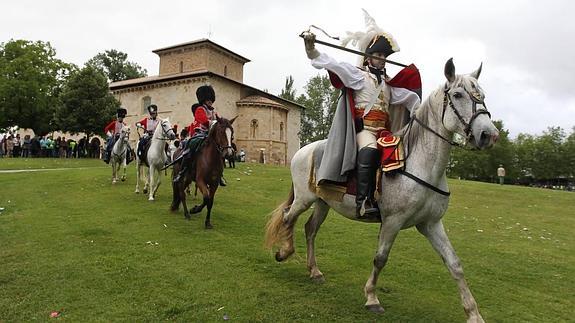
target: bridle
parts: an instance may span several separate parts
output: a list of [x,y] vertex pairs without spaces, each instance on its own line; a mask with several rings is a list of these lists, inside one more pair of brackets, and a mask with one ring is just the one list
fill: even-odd
[[[481,99],[481,94],[477,91],[471,93],[464,87],[465,92],[467,93],[472,101],[472,115],[468,123],[465,120],[454,106],[453,101],[449,92],[450,89],[445,85],[444,90],[444,94],[441,123],[445,129],[444,119],[447,106],[449,106],[457,117],[459,121],[463,124],[466,137],[466,143],[470,140],[472,127],[473,123],[478,116],[482,114],[487,114],[491,119],[491,116],[487,109],[483,99]],[[453,146],[464,148],[466,148],[460,144],[455,142],[443,136],[425,124],[414,115],[409,123],[407,132],[410,133],[412,125],[415,120],[421,126],[446,142]],[[402,169],[397,172],[410,178],[420,184],[444,196],[449,196],[451,192],[444,191],[412,174]],[[477,106],[479,104],[483,105],[483,109],[478,109]],[[407,155],[403,160],[404,162],[409,156],[409,149]]]
[[[459,112],[454,106],[453,101],[449,93],[449,89],[446,84],[444,91],[443,109],[442,116],[442,123],[444,126],[444,118],[446,109],[448,105],[452,110],[457,117],[460,122],[464,125],[464,130],[467,141],[471,135],[472,125],[475,120],[479,115],[483,114],[487,114],[490,119],[491,116],[481,96],[480,92],[476,91],[470,92],[464,87],[463,87],[465,91],[469,96],[472,102],[472,115],[469,121],[470,122],[466,122]],[[478,104],[482,105],[484,109],[477,109]]]
[[[472,102],[472,115],[468,123],[454,106],[453,100],[449,92],[450,90],[446,84],[443,93],[444,91],[444,96],[442,110],[442,116],[441,121],[444,128],[445,128],[444,119],[447,107],[449,106],[457,117],[464,127],[465,138],[466,144],[472,135],[471,132],[473,123],[480,114],[487,114],[490,119],[491,115],[487,109],[483,99],[481,99],[481,95],[478,91],[470,92],[464,87],[465,92],[468,94]],[[414,115],[410,123],[414,121],[418,122],[421,126],[446,142],[453,146],[464,148],[464,146],[443,136],[436,131],[432,129],[417,118]],[[482,105],[484,109],[477,109],[478,104]]]
[[154,137],[154,139],[161,140],[170,140],[169,137],[169,131],[171,130],[175,133],[174,129],[172,127],[167,130],[165,130],[164,125],[166,121],[165,120],[161,120],[163,121],[160,121],[159,125],[161,128],[164,135],[164,137],[160,138]]
[[[224,154],[224,150],[228,149],[233,148],[231,145],[231,141],[233,141],[233,128],[230,126],[225,126],[224,131],[229,128],[231,130],[232,134],[230,140],[231,138],[229,145],[222,146],[215,140],[213,140],[216,146],[217,151],[221,154]],[[215,128],[217,124],[217,122],[216,122],[213,127],[215,127],[209,130],[211,131],[215,131]]]

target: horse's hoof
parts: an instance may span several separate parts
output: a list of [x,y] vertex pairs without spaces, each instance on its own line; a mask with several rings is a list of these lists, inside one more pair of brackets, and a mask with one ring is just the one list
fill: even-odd
[[278,250],[275,254],[275,259],[277,262],[281,262],[285,260],[285,258],[281,256],[280,250],[279,252]]
[[151,202],[152,202],[156,200],[152,197],[151,197],[147,200]]
[[127,178],[123,177],[121,179],[122,182],[126,181],[126,179]]
[[212,227],[211,223],[206,223],[205,225],[205,229],[213,229],[213,225]]
[[199,212],[203,209],[198,206],[194,206],[191,211],[192,214],[200,213]]
[[324,283],[325,281],[325,279],[323,275],[319,275],[321,276],[310,277],[313,283],[320,284]]
[[144,189],[143,192],[143,194],[147,194],[148,193],[148,189]]
[[141,191],[137,190],[136,189],[135,194],[139,194],[140,192]]
[[380,314],[384,313],[385,310],[384,309],[380,304],[372,304],[370,305],[365,305],[366,309],[374,313]]
[[185,213],[184,214],[184,215],[186,219],[187,220],[191,220],[191,216],[189,212]]

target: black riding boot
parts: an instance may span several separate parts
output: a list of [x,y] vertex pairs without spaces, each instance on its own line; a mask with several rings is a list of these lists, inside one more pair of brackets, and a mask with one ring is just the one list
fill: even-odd
[[110,162],[111,156],[111,150],[113,150],[109,147],[112,145],[108,145],[105,150],[104,153],[104,157],[103,159],[106,164],[108,164]]
[[188,168],[191,161],[192,153],[188,151],[182,158],[181,163],[181,167],[179,172],[173,180],[174,183],[176,183],[180,181],[184,176]]
[[380,215],[377,203],[374,199],[374,195],[376,183],[376,175],[379,158],[379,151],[374,148],[364,147],[358,152],[357,161],[357,184],[356,207],[356,218],[366,218],[379,217]]

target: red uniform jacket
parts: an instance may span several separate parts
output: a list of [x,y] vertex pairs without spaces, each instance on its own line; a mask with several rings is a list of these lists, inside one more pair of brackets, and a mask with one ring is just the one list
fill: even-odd
[[121,123],[116,120],[115,120],[111,122],[104,128],[104,133],[110,132],[114,135],[120,131],[122,127],[122,125],[126,125],[125,123]]
[[136,123],[136,126],[138,123],[141,124],[145,131],[149,131],[152,132],[154,131],[156,126],[158,125],[159,121],[158,119],[154,120],[147,117]]
[[209,125],[210,121],[216,119],[216,114],[214,110],[211,110],[202,105],[195,108],[194,116],[194,120],[188,128],[189,135],[192,136],[195,134],[196,130],[198,131],[207,132],[209,129]]

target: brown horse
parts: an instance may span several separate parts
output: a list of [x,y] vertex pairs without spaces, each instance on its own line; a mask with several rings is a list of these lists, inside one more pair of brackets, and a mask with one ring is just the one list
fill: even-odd
[[[223,173],[223,159],[232,153],[233,128],[232,125],[236,118],[229,120],[217,117],[216,122],[211,126],[206,139],[200,149],[191,160],[191,163],[186,172],[183,179],[175,183],[172,180],[173,198],[171,206],[171,211],[177,211],[181,202],[184,209],[184,215],[188,221],[191,217],[186,204],[186,189],[193,181],[202,194],[203,200],[200,205],[196,205],[192,208],[191,213],[200,213],[204,207],[207,206],[207,215],[205,221],[205,229],[211,229],[212,227],[210,220],[211,212],[215,194],[219,185],[220,179]],[[181,161],[174,164],[172,175],[172,179],[178,174],[181,166]],[[178,158],[182,151],[180,147],[175,154],[174,159]]]

